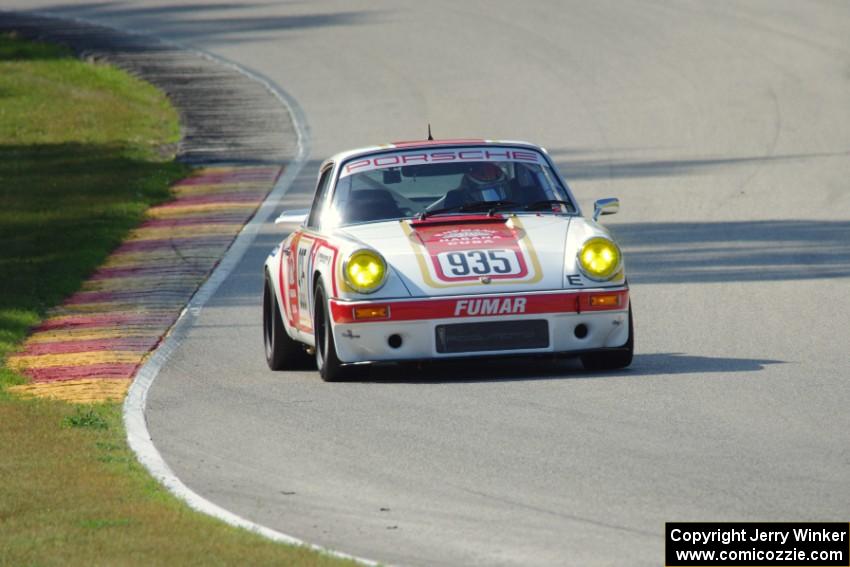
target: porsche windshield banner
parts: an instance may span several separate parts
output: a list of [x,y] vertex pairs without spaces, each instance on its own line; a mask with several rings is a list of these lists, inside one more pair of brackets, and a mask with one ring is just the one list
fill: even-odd
[[492,161],[513,161],[545,165],[541,155],[534,151],[511,148],[491,147],[479,148],[419,150],[385,154],[378,154],[355,159],[345,163],[340,172],[340,178],[359,173],[380,169],[407,166],[418,166],[429,164]]

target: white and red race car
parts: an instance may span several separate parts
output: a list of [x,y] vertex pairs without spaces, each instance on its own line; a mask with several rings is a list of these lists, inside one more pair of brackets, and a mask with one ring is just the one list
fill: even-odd
[[543,148],[523,142],[472,140],[432,140],[398,143],[339,153],[321,164],[313,204],[310,210],[283,212],[277,223],[298,225],[266,260],[263,311],[265,353],[269,367],[275,370],[301,367],[312,352],[323,380],[342,380],[369,363],[480,357],[553,354],[579,356],[587,369],[613,369],[627,366],[632,362],[634,334],[629,297],[621,251],[607,230],[595,222],[598,216],[618,211],[618,199],[597,200],[592,218],[583,217],[574,197]]

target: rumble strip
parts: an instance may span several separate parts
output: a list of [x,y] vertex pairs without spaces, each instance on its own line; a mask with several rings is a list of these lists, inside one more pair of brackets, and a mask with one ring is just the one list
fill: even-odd
[[148,209],[149,220],[133,231],[130,236],[83,285],[82,290],[71,296],[34,330],[19,352],[9,356],[7,365],[30,378],[31,383],[9,388],[17,393],[58,398],[81,403],[123,398],[138,368],[176,320],[184,304],[208,275],[273,185],[281,172],[281,167],[224,167],[202,169],[173,187],[176,200]]

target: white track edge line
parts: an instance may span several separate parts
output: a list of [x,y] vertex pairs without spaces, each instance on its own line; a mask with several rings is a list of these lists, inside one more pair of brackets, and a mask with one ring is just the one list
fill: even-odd
[[[219,519],[232,526],[244,529],[277,542],[306,547],[327,555],[377,567],[377,562],[320,546],[251,521],[220,506],[198,494],[184,484],[170,468],[152,441],[144,413],[148,393],[161,369],[185,337],[203,307],[234,269],[256,237],[260,227],[269,217],[276,207],[278,202],[288,191],[309,157],[309,131],[305,115],[295,99],[265,76],[212,53],[169,40],[153,38],[166,44],[200,56],[237,71],[244,76],[261,84],[281,102],[290,115],[297,138],[296,154],[250,221],[242,229],[210,276],[194,294],[164,339],[138,372],[130,387],[123,405],[123,417],[128,443],[139,461],[158,482],[192,509]],[[45,11],[30,13],[116,29],[122,32],[145,37],[151,36],[90,20],[61,16]]]

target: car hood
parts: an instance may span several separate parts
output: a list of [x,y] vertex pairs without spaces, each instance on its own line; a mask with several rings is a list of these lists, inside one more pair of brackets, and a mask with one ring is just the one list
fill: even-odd
[[421,297],[487,293],[499,293],[562,289],[564,278],[565,244],[572,217],[543,214],[539,215],[499,215],[492,217],[481,215],[432,217],[422,221],[412,219],[355,225],[339,229],[340,235],[380,252],[385,258],[394,276],[399,278],[412,296]]

